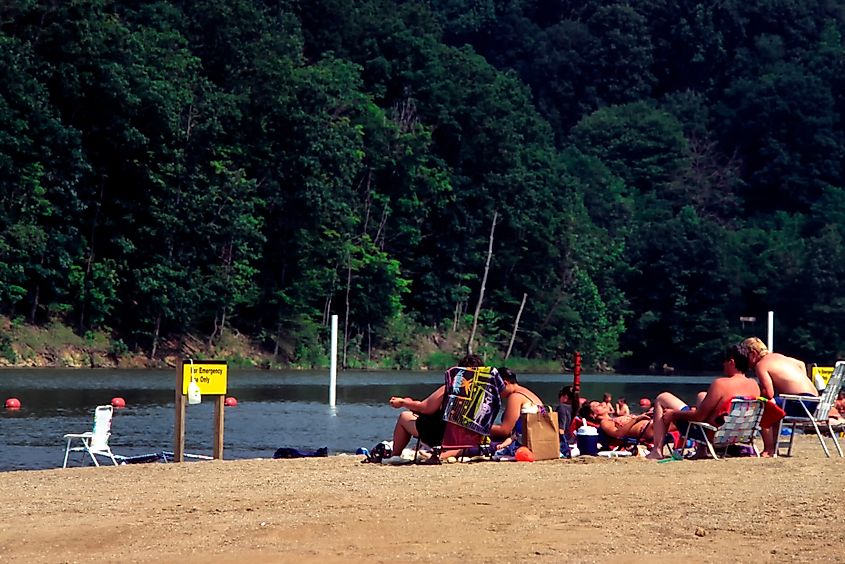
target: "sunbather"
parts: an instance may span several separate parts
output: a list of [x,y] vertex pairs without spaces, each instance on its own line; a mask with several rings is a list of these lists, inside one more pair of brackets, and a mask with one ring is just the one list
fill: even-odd
[[654,440],[652,420],[648,415],[627,415],[612,417],[608,410],[607,403],[602,401],[587,401],[580,411],[581,417],[597,426],[604,434],[613,439],[635,439],[640,442],[650,443]]
[[[797,400],[786,404],[782,398],[776,398],[776,394],[784,394],[803,395],[814,398],[818,397],[818,393],[812,381],[808,378],[805,364],[800,360],[777,353],[770,352],[765,344],[758,337],[751,337],[742,341],[738,346],[740,351],[747,360],[749,367],[753,369],[759,381],[762,396],[768,399],[774,399],[790,415],[804,415],[804,409]],[[761,429],[764,446],[763,456],[774,456],[776,445],[774,433],[774,428]],[[816,406],[816,402],[807,402],[808,409],[812,413]]]
[[663,459],[662,451],[667,428],[674,422],[682,436],[686,432],[689,421],[702,421],[718,427],[722,408],[726,401],[739,396],[756,397],[760,396],[760,389],[756,382],[746,377],[744,372],[748,370],[748,362],[737,346],[732,346],[725,351],[723,366],[724,377],[716,378],[711,384],[706,393],[699,394],[696,407],[691,407],[669,392],[659,394],[654,403],[654,447],[647,457],[653,459]]

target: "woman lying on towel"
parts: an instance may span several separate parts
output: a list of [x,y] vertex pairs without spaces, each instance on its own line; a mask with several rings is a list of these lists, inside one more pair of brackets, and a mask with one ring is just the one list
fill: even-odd
[[595,401],[588,401],[582,406],[579,414],[584,419],[596,426],[608,437],[619,440],[634,439],[641,443],[652,443],[654,439],[652,421],[650,416],[644,414],[636,416],[631,415],[612,417],[605,402]]

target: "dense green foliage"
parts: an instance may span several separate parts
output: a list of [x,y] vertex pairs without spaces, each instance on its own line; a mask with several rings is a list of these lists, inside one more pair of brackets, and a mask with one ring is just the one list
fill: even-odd
[[[155,355],[165,338],[194,333],[214,342],[226,330],[238,330],[301,363],[323,355],[328,315],[339,314],[348,365],[375,349],[394,352],[397,366],[420,362],[400,353],[423,335],[465,327],[479,295],[494,211],[499,216],[480,324],[486,354],[503,354],[524,294],[528,296],[512,354],[529,358],[565,359],[580,349],[587,365],[713,367],[721,346],[748,333],[764,333],[765,311],[775,310],[777,348],[822,363],[845,354],[845,211],[845,2],[824,0],[625,1],[505,0],[155,0],[141,3],[118,0],[9,0],[0,9],[0,314],[40,324],[64,321],[80,333],[108,329],[118,343]],[[742,328],[738,317],[752,315],[760,321]]]

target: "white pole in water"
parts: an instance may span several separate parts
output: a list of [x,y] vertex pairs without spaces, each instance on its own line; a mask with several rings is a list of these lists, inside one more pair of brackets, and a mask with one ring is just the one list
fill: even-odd
[[774,312],[770,310],[768,313],[768,324],[767,345],[769,351],[773,351],[773,338],[774,316]]
[[330,407],[336,407],[336,402],[337,367],[337,343],[338,321],[338,315],[332,315],[331,320],[330,376],[329,399],[329,403]]

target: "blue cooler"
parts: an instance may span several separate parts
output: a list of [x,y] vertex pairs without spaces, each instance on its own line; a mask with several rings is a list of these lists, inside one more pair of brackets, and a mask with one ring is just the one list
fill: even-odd
[[581,455],[587,455],[596,456],[598,453],[598,444],[599,442],[598,431],[595,427],[583,426],[578,428],[576,435],[576,442]]

